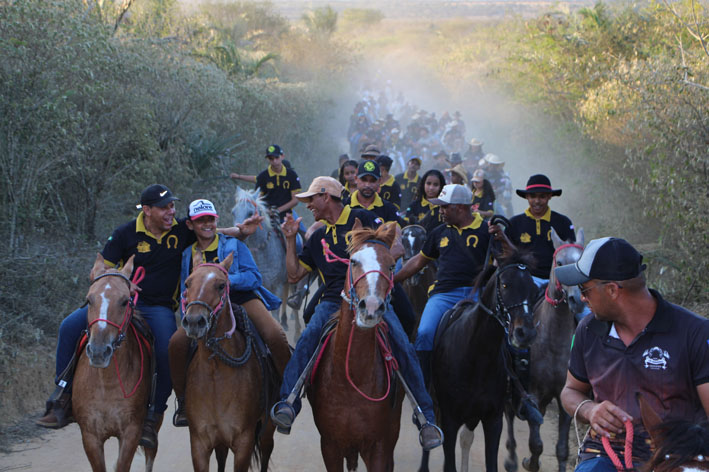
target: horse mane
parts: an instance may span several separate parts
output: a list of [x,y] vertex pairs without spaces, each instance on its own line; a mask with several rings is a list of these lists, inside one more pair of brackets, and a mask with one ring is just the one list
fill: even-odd
[[697,456],[701,455],[705,457],[709,457],[709,421],[705,420],[699,423],[685,420],[668,420],[656,426],[652,431],[653,441],[657,449],[652,457],[645,467],[644,471],[671,471],[684,464],[692,462]]
[[350,241],[348,244],[347,251],[351,254],[361,247],[367,240],[375,240],[383,242],[388,246],[389,242],[385,241],[386,225],[382,225],[376,230],[369,228],[362,228],[358,230],[354,230],[349,233],[350,237]]
[[496,258],[498,265],[489,264],[486,269],[483,271],[474,279],[473,292],[474,293],[487,283],[497,268],[512,264],[522,264],[533,270],[536,264],[534,256],[529,250],[524,250],[516,247],[509,251]]
[[269,210],[264,201],[259,188],[251,191],[238,187],[237,188],[235,194],[235,207],[242,205],[256,203],[258,212],[263,218],[262,224],[267,231],[272,230],[272,224],[271,219],[269,216]]

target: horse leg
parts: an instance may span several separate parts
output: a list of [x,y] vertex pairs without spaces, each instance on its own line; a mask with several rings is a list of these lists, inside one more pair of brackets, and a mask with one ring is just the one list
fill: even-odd
[[217,468],[218,472],[225,472],[226,462],[229,450],[227,446],[223,445],[217,445],[214,450],[217,463]]
[[442,414],[441,428],[444,435],[443,449],[444,455],[444,472],[456,472],[455,457],[455,449],[458,431],[461,425],[460,421],[448,414],[444,415]]
[[505,470],[508,472],[515,472],[518,468],[518,461],[516,453],[516,441],[514,435],[514,418],[515,416],[513,407],[509,399],[505,403],[505,417],[507,421],[507,435],[506,448],[508,452],[508,455],[504,463]]
[[211,446],[201,439],[198,434],[190,432],[190,439],[191,453],[194,472],[209,472],[209,463],[212,450]]
[[275,427],[271,421],[268,421],[263,431],[258,439],[259,445],[261,466],[260,467],[261,472],[267,472],[269,465],[270,458],[274,448],[274,438],[273,438]]
[[343,462],[344,458],[340,452],[336,444],[329,441],[325,437],[321,436],[321,451],[326,470],[329,472],[344,472]]
[[461,472],[468,472],[469,468],[469,460],[470,452],[474,439],[474,432],[464,425],[461,429],[459,437],[460,438],[461,452]]
[[501,412],[494,417],[483,420],[483,427],[485,442],[485,449],[486,471],[489,472],[498,472],[497,460],[500,440],[503,427],[503,413]]
[[291,284],[285,283],[282,287],[281,299],[283,302],[281,306],[280,322],[282,327],[284,331],[288,332],[288,321],[286,311],[287,313],[287,303],[285,303],[289,295]]
[[[118,472],[129,472],[137,449],[141,431],[139,425],[134,426],[123,431],[121,436],[119,439],[119,446],[118,457],[115,470]],[[146,470],[147,468],[147,460],[146,462]]]
[[565,472],[569,453],[568,439],[572,417],[566,413],[561,404],[560,398],[557,396],[557,401],[559,413],[558,440],[556,447],[556,452],[559,468],[559,472]]
[[526,470],[533,472],[537,472],[540,466],[539,459],[543,451],[543,442],[540,435],[540,424],[528,420],[529,428],[529,439],[528,443],[531,456],[523,460],[523,465]]
[[250,467],[252,455],[255,448],[255,437],[247,431],[247,432],[241,434],[234,439],[231,445],[231,449],[234,455],[234,472],[248,472]]
[[82,431],[82,440],[85,451],[93,472],[106,472],[105,459],[103,441],[93,434]]
[[429,463],[430,451],[422,451],[421,461],[420,465],[419,470],[418,472],[429,472]]

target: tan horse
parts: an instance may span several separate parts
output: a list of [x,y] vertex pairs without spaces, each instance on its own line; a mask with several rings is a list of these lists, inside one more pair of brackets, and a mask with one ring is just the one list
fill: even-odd
[[350,294],[353,303],[343,301],[339,313],[339,323],[324,352],[313,382],[308,391],[308,396],[312,405],[315,423],[321,435],[321,450],[327,471],[343,471],[343,459],[347,460],[348,470],[356,470],[358,453],[370,472],[392,471],[394,466],[393,453],[399,434],[403,389],[394,389],[394,372],[388,372],[381,354],[382,348],[377,339],[377,325],[381,322],[386,309],[386,299],[392,288],[394,260],[389,251],[396,234],[396,226],[390,223],[376,230],[363,229],[357,221],[351,233],[349,274],[345,286],[345,292]]
[[183,297],[183,326],[188,336],[198,341],[197,350],[188,368],[185,395],[185,407],[189,425],[192,460],[195,471],[208,471],[210,455],[215,450],[219,471],[224,471],[226,459],[229,449],[234,453],[234,472],[248,471],[253,456],[259,462],[261,471],[266,472],[273,447],[273,435],[275,428],[267,414],[267,405],[261,403],[269,396],[262,390],[264,372],[260,368],[256,353],[248,354],[251,344],[239,330],[235,330],[235,321],[229,296],[228,270],[234,260],[232,254],[219,264],[201,264],[201,254],[197,253],[193,263],[193,272],[186,281]]
[[[140,439],[151,388],[151,354],[149,344],[138,335],[131,323],[131,317],[137,317],[130,296],[130,276],[133,270],[133,255],[121,270],[106,269],[103,258],[99,253],[91,272],[92,283],[87,294],[89,337],[86,347],[78,360],[74,378],[72,404],[74,417],[81,430],[84,449],[94,472],[106,470],[103,444],[110,437],[117,437],[119,441],[119,454],[116,468],[117,472],[129,471]],[[151,471],[157,449],[145,449],[146,471]]]

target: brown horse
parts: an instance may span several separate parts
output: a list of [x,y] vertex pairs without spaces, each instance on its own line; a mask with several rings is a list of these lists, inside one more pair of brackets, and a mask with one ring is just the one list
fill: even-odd
[[380,336],[378,327],[382,321],[393,282],[394,260],[389,251],[396,235],[396,225],[390,222],[377,230],[363,229],[357,220],[352,230],[349,251],[351,256],[345,290],[350,300],[344,300],[338,313],[339,323],[323,354],[314,380],[307,393],[312,406],[315,423],[321,435],[321,450],[327,471],[343,471],[343,459],[347,460],[348,470],[356,470],[358,453],[362,458],[369,472],[392,471],[394,466],[393,453],[399,434],[403,390],[394,388],[394,375],[385,363],[381,353],[389,348]]
[[[74,416],[81,430],[84,448],[93,471],[106,471],[103,443],[110,437],[117,437],[119,441],[119,453],[115,471],[129,471],[140,439],[151,387],[150,376],[151,370],[150,347],[137,333],[130,318],[139,316],[134,313],[134,305],[130,298],[130,276],[133,270],[133,255],[121,270],[106,269],[103,258],[99,253],[91,272],[92,283],[87,294],[88,312],[88,341],[85,349],[78,360],[74,378],[72,404]],[[146,471],[151,471],[157,450],[144,448],[146,463]]]
[[272,451],[274,427],[267,415],[266,395],[262,387],[266,372],[262,371],[256,354],[251,352],[252,340],[235,328],[236,324],[229,296],[228,270],[234,260],[232,254],[219,264],[201,264],[201,254],[197,253],[193,262],[193,272],[186,281],[182,304],[184,314],[182,324],[188,336],[198,341],[196,352],[188,367],[185,394],[185,407],[189,425],[192,460],[195,471],[208,471],[210,456],[215,450],[219,471],[224,471],[228,450],[234,452],[234,470],[244,472],[249,469],[252,458],[259,462],[261,471],[266,472]]
[[[555,277],[554,268],[563,265],[575,263],[583,253],[584,235],[583,229],[579,229],[576,243],[561,240],[552,228],[551,235],[555,250],[548,284],[543,301],[536,305],[534,311],[534,321],[537,326],[537,336],[530,348],[530,383],[529,392],[543,416],[551,400],[556,400],[559,412],[556,451],[559,472],[565,472],[569,453],[568,440],[571,418],[561,406],[560,394],[566,380],[572,340],[576,325],[575,314],[583,309],[578,286],[562,286]],[[528,443],[531,456],[523,460],[524,469],[534,472],[538,471],[540,467],[539,459],[543,451],[543,443],[540,433],[540,424],[532,420],[528,420],[530,433]],[[508,401],[505,408],[505,415],[507,419],[507,444],[508,456],[505,461],[505,468],[508,472],[517,471],[516,441],[514,437],[514,406]]]

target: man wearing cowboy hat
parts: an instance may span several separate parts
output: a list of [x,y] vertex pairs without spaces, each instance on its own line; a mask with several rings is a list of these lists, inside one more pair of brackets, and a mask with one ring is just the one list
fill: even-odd
[[483,167],[485,171],[487,180],[491,182],[496,198],[496,212],[509,216],[514,213],[511,202],[512,188],[510,176],[504,169],[505,161],[495,154],[486,154],[483,159],[484,163]]

